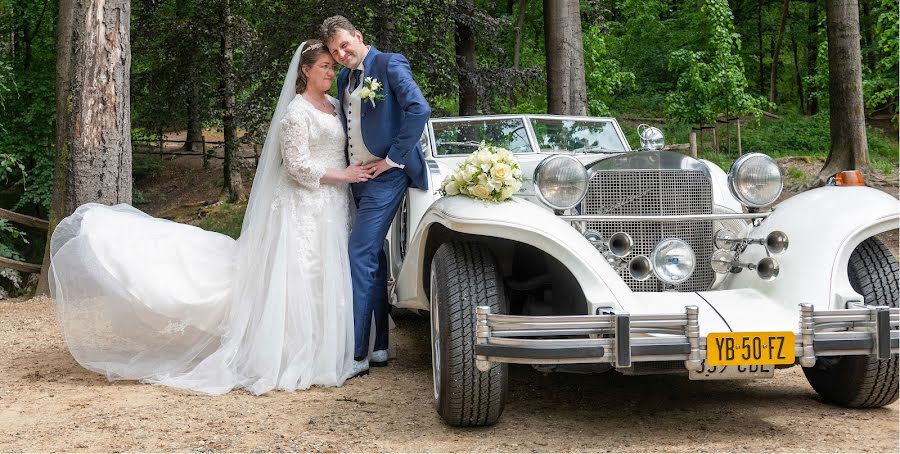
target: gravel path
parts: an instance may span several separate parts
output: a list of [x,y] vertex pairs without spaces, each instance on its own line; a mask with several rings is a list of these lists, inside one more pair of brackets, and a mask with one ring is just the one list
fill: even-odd
[[55,319],[53,303],[44,297],[26,301],[0,303],[0,451],[507,451],[530,452],[561,451],[651,451],[684,452],[727,451],[898,452],[898,404],[875,410],[849,410],[821,404],[798,368],[776,371],[776,379],[751,382],[691,382],[680,376],[628,377],[617,375],[542,375],[527,366],[512,366],[511,395],[502,419],[495,427],[465,430],[444,426],[432,409],[427,319],[409,314],[399,317],[393,336],[400,357],[387,368],[376,370],[368,377],[351,380],[343,388],[320,388],[294,393],[274,392],[259,398],[239,390],[220,397],[197,396],[177,390],[129,382],[108,383],[105,378],[80,367],[68,354]]

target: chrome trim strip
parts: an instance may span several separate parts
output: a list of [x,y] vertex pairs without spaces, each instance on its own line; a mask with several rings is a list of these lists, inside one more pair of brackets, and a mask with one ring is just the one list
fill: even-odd
[[762,219],[769,216],[772,212],[766,212],[762,213],[724,213],[662,216],[653,215],[643,216],[601,215],[561,215],[557,217],[568,222],[605,221],[640,222],[669,222],[692,221],[709,221],[735,219]]

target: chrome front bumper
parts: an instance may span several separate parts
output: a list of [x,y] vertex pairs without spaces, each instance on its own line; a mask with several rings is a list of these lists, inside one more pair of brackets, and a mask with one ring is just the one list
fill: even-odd
[[[482,371],[490,370],[491,362],[531,364],[607,363],[621,369],[632,367],[632,362],[671,361],[684,361],[686,370],[699,370],[706,355],[706,338],[700,336],[697,306],[685,306],[685,313],[632,315],[622,314],[556,316],[523,316],[492,314],[487,306],[476,307],[476,366]],[[810,303],[799,306],[799,328],[795,335],[795,362],[805,367],[814,366],[817,357],[851,355],[873,355],[883,360],[900,352],[900,308],[855,305],[848,309],[815,311]]]

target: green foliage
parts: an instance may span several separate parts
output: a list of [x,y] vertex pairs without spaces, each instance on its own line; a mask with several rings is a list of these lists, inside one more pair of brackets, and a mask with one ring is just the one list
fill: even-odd
[[141,154],[137,154],[133,156],[132,165],[132,175],[135,180],[139,180],[155,176],[164,166],[164,161],[157,156]]
[[687,122],[712,122],[719,113],[759,115],[761,100],[745,92],[746,82],[741,57],[737,54],[741,45],[740,37],[734,30],[732,13],[726,0],[694,0],[700,3],[696,18],[702,38],[694,50],[680,49],[671,53],[669,69],[678,75],[675,91],[666,96],[666,112],[672,118]]
[[18,252],[19,248],[29,243],[25,233],[15,227],[8,221],[0,219],[0,256],[20,261],[25,261],[25,258]]
[[246,209],[246,203],[233,204],[231,203],[222,203],[213,210],[208,213],[198,225],[203,229],[224,234],[236,239],[240,236],[243,219]]
[[875,36],[877,36],[877,45],[881,56],[878,60],[875,69],[864,82],[864,87],[866,106],[870,108],[878,108],[891,101],[896,102],[898,95],[898,86],[897,75],[900,68],[900,29],[900,19],[897,12],[900,7],[900,0],[881,0],[875,28]]
[[606,101],[609,97],[626,89],[634,87],[635,77],[633,73],[622,70],[619,62],[610,57],[605,38],[600,27],[591,24],[583,33],[586,83],[588,88],[588,106],[590,115],[602,116],[610,114]]
[[[779,120],[751,123],[742,128],[742,142],[744,152],[762,152],[774,157],[798,156],[827,157],[830,148],[829,117],[825,111],[816,115],[807,117],[796,115],[790,115]],[[867,131],[867,142],[869,150],[869,156],[873,166],[880,171],[888,174],[900,164],[900,157],[897,152],[898,144],[896,140],[889,137],[879,129],[870,127]]]

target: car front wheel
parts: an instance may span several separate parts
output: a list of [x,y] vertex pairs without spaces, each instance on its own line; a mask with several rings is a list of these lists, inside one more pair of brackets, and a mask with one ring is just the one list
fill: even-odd
[[[892,403],[898,399],[898,355],[894,354],[889,359],[881,360],[872,355],[863,356],[821,357],[813,367],[803,369],[808,381],[816,391],[825,401],[852,408],[866,408],[881,407]],[[850,283],[854,290],[862,295],[866,305],[897,307],[900,296],[898,285],[898,262],[889,249],[876,238],[872,237],[860,244],[851,255],[848,265],[848,271]]]
[[489,306],[492,313],[506,313],[507,305],[500,271],[492,254],[485,246],[475,243],[452,242],[441,245],[433,258],[430,277],[431,330],[434,392],[436,410],[445,422],[454,426],[487,426],[495,423],[502,413],[508,389],[508,369],[506,364],[496,363],[485,373],[476,368],[474,347],[476,329],[475,310],[476,306]]

